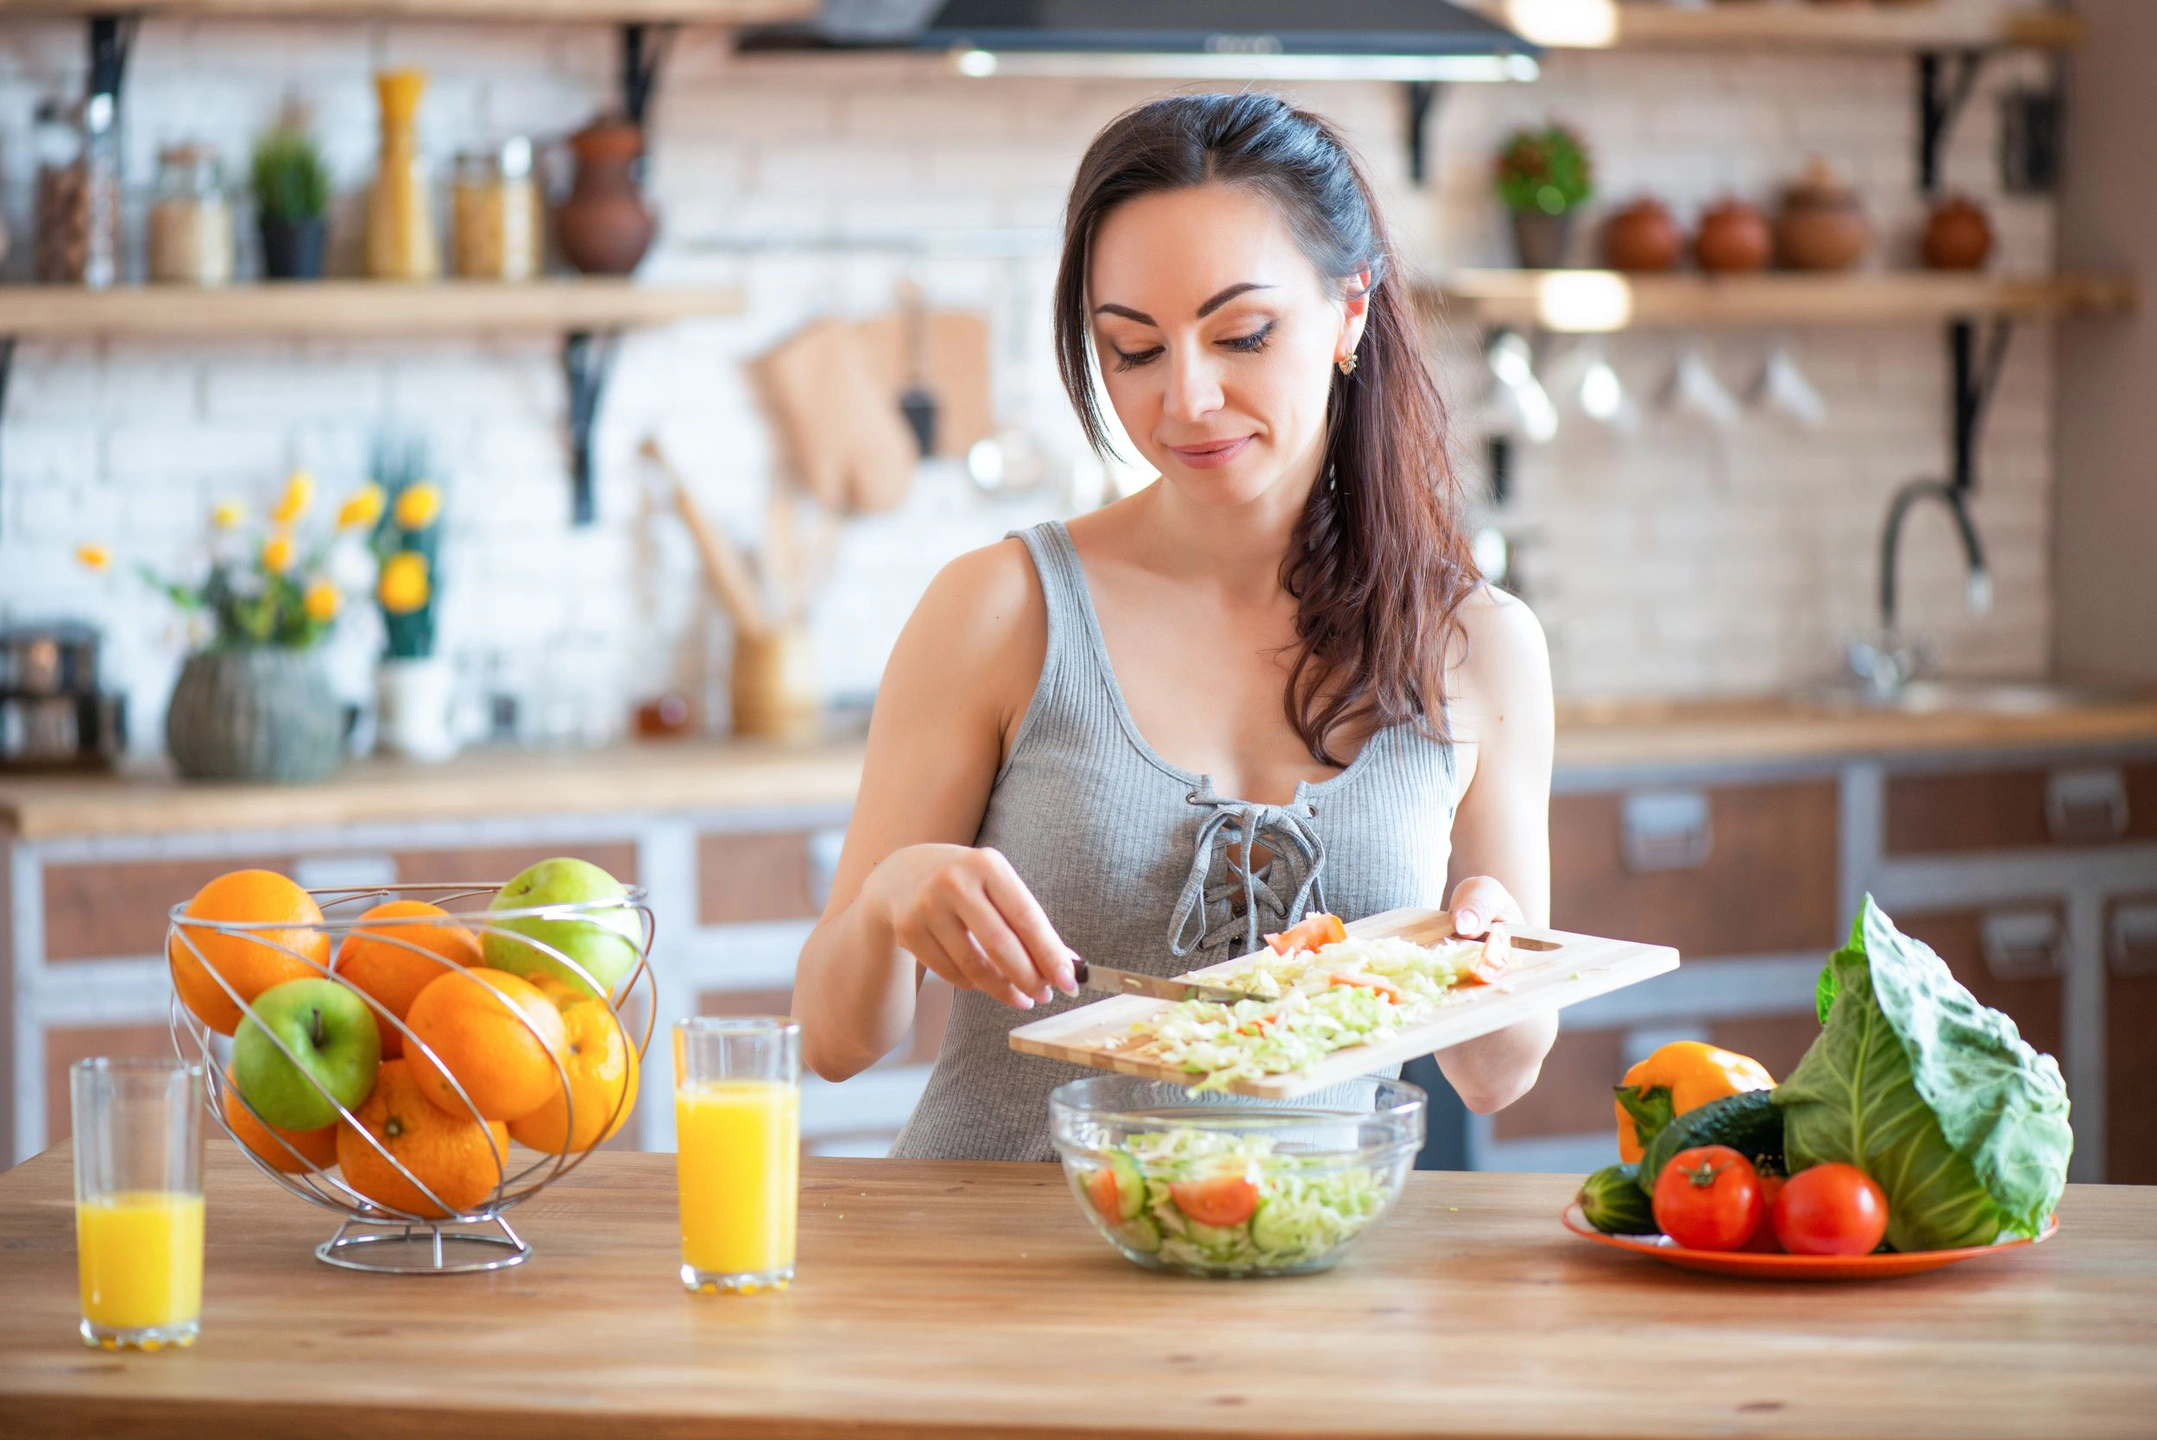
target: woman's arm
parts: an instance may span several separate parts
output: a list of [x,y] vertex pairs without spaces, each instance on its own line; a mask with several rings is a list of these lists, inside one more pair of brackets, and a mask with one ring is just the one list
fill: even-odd
[[1046,648],[1046,613],[1030,563],[1018,541],[1008,541],[961,557],[939,574],[910,618],[882,677],[869,730],[862,780],[827,904],[799,959],[792,1007],[802,1026],[803,1059],[824,1079],[841,1080],[875,1063],[902,1039],[912,1022],[920,967],[1023,1008],[1046,996],[1050,983],[1071,990],[1068,954],[1036,902],[1000,854],[972,848],[1007,744],[1033,694]]
[[[1457,933],[1482,934],[1493,921],[1547,926],[1550,906],[1549,805],[1554,723],[1548,648],[1539,623],[1524,602],[1487,588],[1464,604],[1460,613],[1467,649],[1453,675],[1462,747],[1474,746],[1474,774],[1455,814],[1452,841],[1452,905]],[[1531,1088],[1557,1033],[1556,1015],[1545,1015],[1437,1053],[1438,1065],[1471,1111],[1490,1113],[1512,1103]]]

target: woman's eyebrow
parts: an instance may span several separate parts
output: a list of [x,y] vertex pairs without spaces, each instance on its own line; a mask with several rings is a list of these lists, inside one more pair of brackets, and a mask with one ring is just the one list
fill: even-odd
[[[1271,285],[1254,282],[1239,282],[1223,289],[1203,303],[1197,310],[1197,318],[1204,318],[1235,298],[1247,292],[1277,288]],[[1094,314],[1112,314],[1149,326],[1158,324],[1150,315],[1128,307],[1112,303],[1104,303],[1095,307]]]

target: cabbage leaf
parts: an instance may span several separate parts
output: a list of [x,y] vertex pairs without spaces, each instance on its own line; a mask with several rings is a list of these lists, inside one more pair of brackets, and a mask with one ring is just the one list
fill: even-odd
[[1889,1203],[1888,1243],[1903,1252],[1988,1244],[2003,1236],[2032,1236],[2040,1232],[2062,1195],[2072,1143],[2066,1090],[2056,1061],[2024,1043],[2010,1017],[1981,1005],[1927,946],[1899,932],[1868,894],[1847,945],[1832,956],[1818,988],[1824,1031],[1773,1096],[1784,1114],[1786,1151],[1792,1171],[1827,1161],[1854,1164],[1881,1185]]

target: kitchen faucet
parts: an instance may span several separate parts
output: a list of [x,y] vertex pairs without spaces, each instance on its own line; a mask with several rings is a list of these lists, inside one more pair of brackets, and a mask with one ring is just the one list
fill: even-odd
[[1990,574],[1968,506],[1968,486],[1933,480],[1912,480],[1896,491],[1890,502],[1883,537],[1880,576],[1880,638],[1877,644],[1861,640],[1850,646],[1849,661],[1858,678],[1879,698],[1892,698],[1924,662],[1919,646],[1903,643],[1897,627],[1897,571],[1902,528],[1908,512],[1921,500],[1936,498],[1946,506],[1954,520],[1967,564],[1966,603],[1971,614],[1981,615],[1989,611],[1993,594]]

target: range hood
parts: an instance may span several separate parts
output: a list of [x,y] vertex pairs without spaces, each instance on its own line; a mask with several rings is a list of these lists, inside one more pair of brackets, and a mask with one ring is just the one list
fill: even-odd
[[925,51],[948,54],[959,73],[970,76],[1104,76],[1209,80],[1528,81],[1538,77],[1537,48],[1502,25],[1445,0],[953,0],[912,8],[877,0],[828,0],[821,18],[810,25],[757,27],[739,33],[744,52],[819,50]]

